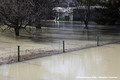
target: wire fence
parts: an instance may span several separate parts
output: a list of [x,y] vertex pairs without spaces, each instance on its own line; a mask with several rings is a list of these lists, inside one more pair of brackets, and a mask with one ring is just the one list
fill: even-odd
[[[29,26],[27,28],[23,29],[20,30],[21,37],[20,40],[22,39],[26,40],[27,39],[32,40],[31,44],[27,45],[26,44],[22,44],[11,46],[9,46],[7,42],[8,42],[11,44],[17,42],[16,40],[12,41],[12,40],[14,37],[14,29],[6,26],[0,26],[0,35],[4,34],[5,38],[6,36],[12,38],[10,42],[8,39],[5,43],[6,46],[2,45],[0,47],[0,64],[2,64],[18,62],[26,60],[33,59],[41,57],[48,56],[65,53],[74,51],[86,49],[104,45],[116,43],[120,41],[120,39],[118,36],[114,35],[106,35],[100,30],[93,30],[75,29],[73,26],[72,28],[66,27],[61,27],[59,26],[58,28],[54,27],[55,28],[49,27],[42,27],[42,29],[40,30],[36,29],[35,27]],[[32,42],[34,41],[39,43],[37,45],[33,43]],[[0,39],[4,42],[5,39]],[[43,41],[44,43],[41,42]],[[4,38],[3,36],[2,38]]]
[[7,47],[0,47],[0,64],[12,63],[16,62],[23,61],[31,59],[33,59],[41,57],[49,56],[59,54],[65,53],[73,51],[81,50],[95,47],[99,46],[103,46],[104,45],[116,43],[120,41],[118,37],[102,36],[97,36],[95,37],[91,40],[58,40],[55,42],[49,42],[48,44],[42,45],[40,44],[36,46],[36,45],[31,44],[27,46],[26,45],[22,45]]

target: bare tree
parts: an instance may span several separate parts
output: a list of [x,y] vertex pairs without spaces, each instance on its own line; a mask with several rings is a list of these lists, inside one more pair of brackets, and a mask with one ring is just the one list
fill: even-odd
[[40,24],[40,20],[43,19],[47,19],[47,17],[49,14],[50,11],[51,13],[53,6],[51,5],[55,3],[54,2],[53,0],[0,0],[0,17],[3,23],[8,26],[14,28],[15,32],[15,35],[18,36],[19,36],[19,31],[21,28],[25,28],[28,25],[33,25],[37,27],[40,26],[41,28]]

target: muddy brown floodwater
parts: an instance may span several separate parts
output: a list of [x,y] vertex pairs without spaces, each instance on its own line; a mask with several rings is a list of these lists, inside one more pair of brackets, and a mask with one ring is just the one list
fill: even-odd
[[78,51],[68,53],[64,54],[57,55],[46,57],[41,58],[27,61],[22,62],[14,64],[4,65],[0,66],[0,80],[120,80],[120,45],[118,44],[110,44],[112,45],[108,45],[100,47],[94,48]]
[[[96,45],[96,38],[98,35],[100,39],[99,42],[100,45],[105,44],[105,45],[97,47],[91,48],[87,48],[83,50],[81,50],[51,56],[44,57],[26,61],[21,62],[17,63],[0,65],[0,80],[120,80],[120,43],[117,41],[120,41],[120,35],[119,28],[114,28],[118,26],[113,26],[106,27],[101,25],[97,25],[93,23],[89,24],[89,29],[87,30],[84,29],[84,25],[82,23],[72,22],[48,22],[46,26],[42,27],[42,30],[36,30],[35,28],[31,27],[31,29],[30,33],[28,33],[24,30],[20,30],[20,37],[16,38],[14,35],[14,33],[13,29],[2,31],[2,29],[0,29],[0,59],[13,55],[17,55],[17,46],[20,45],[21,49],[21,55],[28,54],[35,52],[38,52],[42,50],[62,50],[63,45],[62,44],[63,39],[65,42],[65,49],[69,49],[86,47],[92,45]],[[110,44],[114,42],[115,42],[116,41],[119,43]],[[2,28],[6,28],[3,25]]]

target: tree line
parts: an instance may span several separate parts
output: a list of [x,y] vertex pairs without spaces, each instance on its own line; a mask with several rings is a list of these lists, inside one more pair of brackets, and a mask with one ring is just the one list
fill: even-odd
[[[14,28],[16,37],[17,36],[19,36],[19,30],[22,28],[27,28],[25,27],[29,25],[31,26],[35,26],[37,28],[41,28],[41,20],[49,19],[53,18],[55,14],[53,10],[52,10],[59,2],[59,0],[0,0],[0,16],[1,22],[10,27]],[[91,12],[90,6],[100,6],[103,8],[96,9],[96,11],[99,15],[96,16],[97,19],[95,21],[100,24],[115,24],[120,22],[120,0],[105,0],[107,1],[101,0],[76,0],[78,4],[82,6],[86,6],[87,9],[83,12],[85,13],[84,19],[85,29],[88,29],[88,24]],[[81,13],[79,10],[79,14]]]
[[100,6],[100,8],[95,8],[95,12],[98,14],[95,16],[96,18],[97,19],[93,20],[99,24],[107,25],[105,24],[109,25],[113,24],[113,25],[117,23],[118,25],[120,22],[120,0],[77,0],[77,1],[80,6],[84,6],[88,9],[83,10],[79,10],[78,8],[78,12],[79,14],[83,13],[86,15],[83,15],[85,16],[81,15],[82,16],[84,17],[84,21],[83,19],[85,25],[85,29],[88,29],[88,24],[90,17],[91,11],[90,7],[93,6]]
[[98,14],[96,22],[100,24],[109,24],[107,25],[111,24],[109,25],[118,23],[119,25],[120,21],[120,0],[108,0],[107,2],[101,1],[103,2],[99,2],[99,5],[103,7],[104,8],[96,9],[96,10],[99,15]]

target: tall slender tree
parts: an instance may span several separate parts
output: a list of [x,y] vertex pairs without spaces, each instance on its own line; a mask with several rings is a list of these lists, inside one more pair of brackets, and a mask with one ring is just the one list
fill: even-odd
[[97,5],[98,0],[77,0],[77,1],[79,5],[78,7],[80,6],[84,6],[86,8],[83,10],[79,10],[79,8],[78,8],[79,14],[84,13],[84,16],[82,15],[84,19],[85,29],[88,29],[88,23],[90,18],[91,10],[91,6]]

